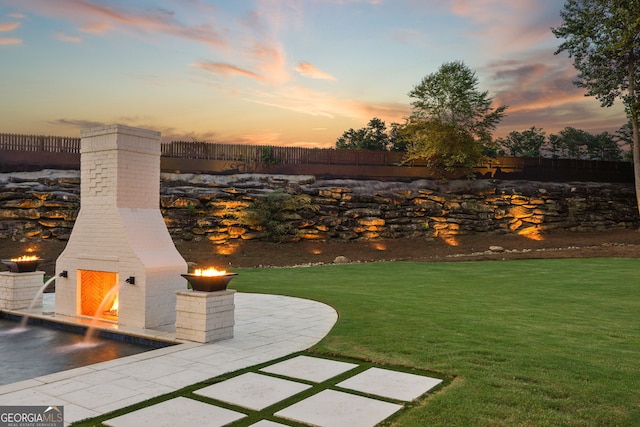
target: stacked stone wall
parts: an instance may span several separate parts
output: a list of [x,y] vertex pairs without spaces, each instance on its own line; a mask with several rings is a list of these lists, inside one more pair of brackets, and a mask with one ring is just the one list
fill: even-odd
[[[317,240],[392,239],[484,233],[534,234],[556,229],[575,231],[599,231],[614,228],[636,228],[640,223],[633,184],[575,182],[571,183],[555,183],[531,181],[467,180],[445,182],[430,180],[418,180],[410,182],[386,182],[366,180],[318,180],[311,176],[241,174],[236,175],[162,174],[160,196],[161,211],[172,238],[176,240],[208,241],[221,244],[233,241],[265,238],[264,230],[244,224],[242,218],[252,201],[278,189],[309,195],[318,209],[293,213],[290,218],[299,230],[299,238]],[[18,241],[45,239],[68,240],[80,206],[80,180],[78,171],[47,171],[0,174],[0,238]]]

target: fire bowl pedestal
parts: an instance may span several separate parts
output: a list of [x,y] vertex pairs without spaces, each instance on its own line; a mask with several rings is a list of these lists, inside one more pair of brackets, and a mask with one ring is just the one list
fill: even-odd
[[228,273],[223,275],[209,276],[190,274],[181,274],[190,284],[193,291],[212,292],[226,290],[228,284],[238,273]]
[[190,290],[176,291],[176,321],[175,325],[176,339],[192,341],[202,343],[208,343],[233,338],[235,305],[234,300],[235,290],[225,290],[213,292],[206,292]]
[[25,260],[18,260],[4,259],[0,261],[0,262],[8,268],[10,272],[14,273],[18,273],[35,272],[38,266],[44,261],[43,259]]
[[42,307],[42,294],[37,300],[33,301],[43,286],[44,271],[35,271],[33,272],[20,273],[6,272],[0,272],[0,310],[19,310],[28,308],[33,303],[34,307]]

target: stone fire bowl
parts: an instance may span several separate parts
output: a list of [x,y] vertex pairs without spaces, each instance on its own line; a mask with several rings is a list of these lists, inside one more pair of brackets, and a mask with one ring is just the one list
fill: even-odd
[[228,273],[224,275],[212,276],[203,276],[192,274],[180,274],[190,283],[192,290],[197,291],[210,292],[226,290],[228,284],[238,273]]
[[1,260],[2,264],[6,266],[10,272],[15,273],[19,273],[32,272],[36,271],[37,267],[45,260],[41,259],[20,261],[13,261],[9,259]]

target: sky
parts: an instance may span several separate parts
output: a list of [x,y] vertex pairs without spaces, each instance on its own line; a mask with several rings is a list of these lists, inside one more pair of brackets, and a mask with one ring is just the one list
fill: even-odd
[[81,129],[117,123],[161,132],[163,141],[175,140],[329,148],[346,130],[364,128],[372,118],[401,123],[411,112],[410,90],[448,61],[462,61],[477,74],[480,89],[494,99],[495,106],[508,105],[507,114],[493,134],[497,137],[535,126],[550,134],[569,126],[595,133],[614,132],[627,121],[621,104],[607,109],[572,83],[578,75],[566,53],[554,54],[560,42],[549,29],[561,25],[562,0],[85,0],[0,0],[0,132],[80,137]]

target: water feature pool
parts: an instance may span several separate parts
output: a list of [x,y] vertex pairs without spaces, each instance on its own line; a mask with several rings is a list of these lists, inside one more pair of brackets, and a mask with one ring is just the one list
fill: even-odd
[[0,317],[0,385],[8,384],[70,369],[140,353],[168,345],[168,343],[152,342],[127,342],[123,340],[105,338],[97,335],[90,346],[83,344],[84,337],[82,333],[61,329],[60,325],[49,323],[33,325],[40,322],[31,320],[25,330],[19,330],[20,322]]

